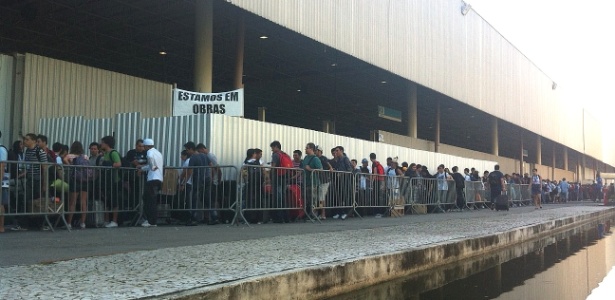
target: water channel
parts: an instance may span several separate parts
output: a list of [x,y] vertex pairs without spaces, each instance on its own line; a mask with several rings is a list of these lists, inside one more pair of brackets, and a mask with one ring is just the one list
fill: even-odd
[[429,299],[510,299],[571,300],[586,299],[615,265],[615,238],[610,232],[610,224],[615,224],[612,220],[601,224],[588,224],[538,240],[528,242],[493,253],[415,274],[408,277],[370,287],[334,297],[329,300],[388,299],[420,300]]

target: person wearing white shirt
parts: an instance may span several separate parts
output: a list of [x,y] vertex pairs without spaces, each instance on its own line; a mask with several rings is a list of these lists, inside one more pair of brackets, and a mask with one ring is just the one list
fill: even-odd
[[147,152],[147,164],[138,167],[140,172],[147,172],[147,179],[143,199],[144,211],[146,219],[140,226],[147,227],[156,226],[158,213],[157,208],[157,200],[163,181],[163,166],[164,164],[162,155],[154,146],[154,141],[151,139],[145,139],[143,144]]

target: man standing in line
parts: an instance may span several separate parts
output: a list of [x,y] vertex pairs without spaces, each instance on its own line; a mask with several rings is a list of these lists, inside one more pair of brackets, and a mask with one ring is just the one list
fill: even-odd
[[115,138],[112,136],[106,136],[101,139],[100,148],[104,153],[102,161],[102,166],[111,167],[111,170],[103,172],[102,184],[103,193],[105,196],[105,202],[107,209],[112,209],[112,220],[108,222],[108,214],[105,214],[105,228],[114,228],[118,227],[118,211],[121,205],[123,207],[122,199],[120,195],[121,177],[120,179],[119,169],[122,165],[121,161],[121,157],[118,152],[114,149],[115,143]]
[[[48,158],[46,152],[37,145],[37,135],[30,133],[23,138],[24,150],[24,162],[30,162],[26,166],[25,196],[26,206],[33,204],[33,201],[41,198],[45,192],[48,185],[46,176],[47,172],[47,165],[40,163],[44,163],[48,162]],[[43,230],[48,229],[44,225]],[[18,224],[16,229],[20,229]]]
[[[465,180],[466,182],[464,175],[458,172],[458,168],[459,167],[455,166],[452,169],[453,173],[452,175],[453,179],[455,182],[457,198],[456,202],[457,208],[461,211],[463,210],[466,205],[465,194],[464,196]],[[468,173],[465,174],[468,174],[468,180],[469,178],[469,171],[467,168],[463,171]]]
[[[197,226],[197,213],[198,203],[201,202],[203,206],[211,204],[211,173],[208,168],[210,164],[210,161],[206,155],[196,150],[196,146],[194,142],[189,141],[184,146],[185,149],[190,159],[188,166],[190,167],[183,172],[182,175],[186,180],[181,181],[186,184],[188,178],[192,178],[192,193],[190,205],[191,210],[190,213],[190,220],[185,224],[188,226]],[[210,223],[212,216],[210,212]]]
[[[273,207],[278,209],[286,207],[286,204],[284,194],[286,190],[286,174],[287,170],[281,169],[272,169],[270,172],[270,176],[273,195]],[[281,155],[287,155],[281,151],[281,143],[278,141],[273,141],[270,145],[272,152],[271,168],[283,167],[281,163]],[[276,210],[275,215],[274,223],[279,223],[290,222],[290,218],[288,210]]]
[[[292,158],[293,168],[294,168],[300,169],[301,167],[300,166],[302,162],[302,154],[303,154],[301,150],[294,150],[293,153]],[[302,172],[293,172],[292,176],[290,180],[292,184],[295,184],[301,187],[302,187]]]
[[163,168],[164,164],[162,155],[154,146],[154,141],[151,139],[146,139],[142,142],[144,147],[147,152],[147,165],[138,165],[139,172],[147,172],[147,179],[143,196],[144,210],[147,219],[140,226],[147,227],[156,226],[158,215],[158,208],[157,210],[158,198],[163,180]]
[[[375,153],[370,153],[369,157],[372,164],[372,175],[373,199],[369,205],[382,206],[386,206],[386,200],[385,196],[386,188],[384,174],[385,176],[384,169],[380,162],[378,161]],[[379,218],[384,215],[384,211],[379,207],[375,212],[375,217]]]
[[487,179],[488,183],[490,187],[491,203],[491,209],[494,210],[495,208],[495,202],[497,197],[501,195],[503,191],[506,191],[506,185],[503,173],[499,171],[500,167],[499,165],[494,165],[494,171],[488,174]]
[[560,191],[560,198],[561,202],[567,202],[568,198],[569,190],[570,186],[566,180],[566,178],[564,178],[560,181],[559,185]]
[[[222,186],[222,172],[219,166],[217,158],[203,143],[199,143],[196,147],[196,150],[200,153],[204,154],[208,160],[208,164],[211,168],[209,169],[210,173],[211,183],[208,189],[210,204],[210,208],[218,208],[219,195],[223,192],[218,188]],[[218,213],[215,209],[210,212],[210,217],[208,225],[214,225],[219,223],[218,218]]]
[[306,197],[305,206],[307,213],[313,215],[314,205],[318,199],[318,191],[319,181],[318,174],[312,171],[322,169],[322,164],[320,159],[315,154],[316,145],[313,143],[308,143],[305,148],[306,155],[301,164],[300,167],[305,170],[305,175]]
[[[336,179],[334,182],[335,186],[333,188],[336,193],[336,196],[334,205],[345,206],[354,205],[351,203],[352,195],[352,182],[353,174],[352,176],[353,167],[349,159],[344,152],[344,148],[341,146],[336,146],[334,152],[334,156],[333,158],[336,162],[337,171],[349,173],[338,173],[333,175]],[[335,209],[333,219],[341,218],[344,221],[348,214],[342,209]]]
[[55,152],[48,148],[48,140],[47,136],[41,134],[41,135],[36,136],[35,142],[37,147],[41,149],[46,153],[48,162],[56,163],[57,161],[57,157]]

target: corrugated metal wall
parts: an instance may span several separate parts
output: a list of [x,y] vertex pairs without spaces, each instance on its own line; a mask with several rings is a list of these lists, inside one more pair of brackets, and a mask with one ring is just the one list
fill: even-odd
[[142,138],[141,134],[142,132],[142,114],[138,112],[132,113],[121,113],[116,115],[113,124],[113,132],[108,134],[114,136],[116,144],[115,145],[115,149],[124,156],[129,150],[134,149],[136,140]]
[[250,148],[259,148],[263,150],[263,160],[269,163],[271,156],[271,151],[269,146],[272,141],[277,140],[282,144],[282,150],[290,154],[297,149],[304,151],[306,143],[311,142],[323,146],[326,156],[330,157],[329,149],[339,145],[343,146],[349,158],[355,158],[359,161],[363,158],[369,158],[370,153],[376,153],[379,161],[384,162],[386,158],[398,156],[400,161],[414,162],[426,165],[433,174],[437,166],[442,163],[449,167],[456,165],[461,166],[475,167],[480,170],[491,170],[495,164],[495,161],[480,160],[460,157],[456,156],[413,149],[392,145],[346,137],[305,129],[245,119],[214,115],[211,122],[211,151],[216,154],[221,164],[240,165],[245,158],[246,150]]
[[2,133],[2,137],[0,137],[0,144],[10,149],[12,142],[11,132],[12,108],[13,83],[14,65],[14,57],[0,54],[0,130]]
[[171,116],[172,85],[139,78],[95,68],[53,59],[32,54],[25,54],[25,74],[23,100],[23,118],[22,131],[31,132],[37,129],[38,120],[42,118],[52,118],[66,116],[83,116],[89,118],[108,118],[122,112],[139,111],[144,117]]
[[[165,155],[165,164],[172,166],[181,166],[180,154],[183,149],[184,144],[189,141],[195,142],[195,144],[202,143],[209,147],[209,121],[208,116],[198,115],[196,116],[189,116],[173,117],[144,119],[142,129],[142,137],[147,138],[153,138],[156,148]],[[221,162],[222,165],[227,162]]]
[[54,118],[41,119],[39,122],[38,131],[32,131],[36,134],[42,134],[48,137],[48,144],[50,148],[53,143],[58,142],[70,146],[75,141],[80,141],[87,148],[87,142],[91,137],[87,125],[87,123],[82,116],[74,116],[70,117]]
[[[305,143],[314,142],[324,147],[325,151],[339,145],[345,147],[348,157],[358,159],[367,158],[371,152],[375,152],[383,163],[388,155],[392,157],[398,156],[400,161],[416,162],[426,165],[433,172],[438,164],[465,166],[473,166],[480,170],[490,170],[496,162],[465,158],[456,156],[413,149],[392,145],[339,136],[311,130],[221,115],[211,116],[191,116],[138,119],[139,113],[119,114],[113,119],[85,120],[81,117],[71,117],[40,120],[39,131],[48,134],[50,144],[57,141],[68,144],[75,140],[81,140],[86,146],[91,141],[99,140],[107,129],[121,127],[122,131],[116,131],[117,150],[123,155],[132,148],[137,138],[153,138],[157,148],[163,153],[166,166],[180,166],[180,153],[186,141],[204,142],[218,158],[220,165],[242,166],[247,148],[261,148],[264,152],[264,160],[269,162],[271,154],[269,143],[279,139],[285,152],[290,153],[297,148],[304,152]],[[77,128],[74,130],[66,130],[67,127]]]
[[[578,110],[570,109],[560,94],[560,89],[552,90],[552,80],[530,61],[475,12],[471,10],[465,17],[461,13],[461,0],[384,0],[380,1],[366,0],[277,0],[267,1],[233,0],[233,4],[297,32],[458,100],[583,153],[582,128],[582,113]],[[587,152],[590,156],[601,158],[602,152],[590,147]],[[615,161],[609,160],[612,165]]]

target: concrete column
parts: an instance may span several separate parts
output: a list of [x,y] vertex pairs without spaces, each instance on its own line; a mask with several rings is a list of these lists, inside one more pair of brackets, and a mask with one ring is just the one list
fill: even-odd
[[243,76],[244,54],[245,30],[245,23],[243,13],[238,20],[237,29],[237,37],[236,62],[235,71],[234,88],[239,89],[243,88]]
[[323,132],[328,133],[332,133],[332,125],[331,121],[327,120],[323,120],[322,122]]
[[580,162],[580,158],[577,154],[576,160],[575,173],[575,181],[580,182],[581,180],[581,175]]
[[213,0],[196,0],[195,5],[195,53],[194,86],[195,91],[200,92],[212,92],[213,72]]
[[264,122],[266,121],[266,108],[264,107],[258,107],[258,120]]
[[437,100],[436,105],[436,120],[435,129],[434,148],[434,152],[439,152],[440,136],[440,123],[441,115],[440,100]]
[[563,152],[564,160],[564,168],[567,172],[569,167],[568,158],[568,149],[565,145],[564,148],[564,154]]
[[536,145],[537,158],[536,163],[540,165],[542,165],[541,156],[542,153],[541,148],[541,137],[539,136],[537,136]]
[[556,148],[555,144],[553,144],[552,153],[552,169],[551,180],[555,180],[556,179],[555,177],[556,159],[555,155],[556,153],[555,146]]
[[417,138],[418,134],[417,117],[418,112],[417,111],[417,84],[411,81],[408,86],[408,115],[407,119],[408,129],[407,127],[408,132],[407,135],[412,138]]
[[585,154],[580,154],[582,155],[581,170],[581,180],[583,180],[587,179],[585,169],[586,171],[586,158]]
[[499,146],[498,121],[497,117],[493,116],[492,119],[492,154],[496,156],[499,156]]
[[524,165],[523,167],[524,161],[524,145],[523,136],[521,136],[520,149],[520,168],[519,175],[522,176],[523,176],[524,172]]

